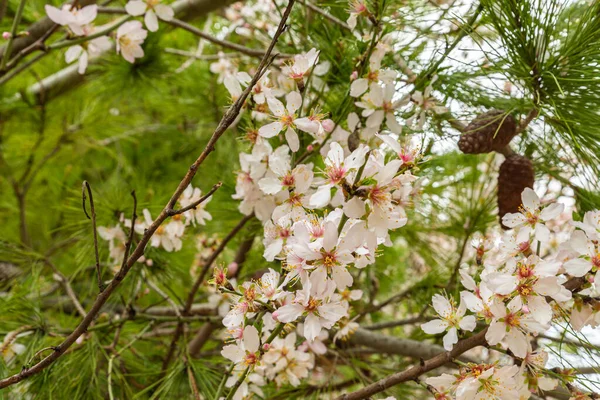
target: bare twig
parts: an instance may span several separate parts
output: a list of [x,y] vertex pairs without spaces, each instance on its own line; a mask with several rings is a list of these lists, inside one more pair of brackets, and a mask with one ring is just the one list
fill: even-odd
[[[196,294],[204,280],[213,263],[225,248],[228,243],[232,240],[248,221],[254,218],[254,214],[252,214],[243,218],[222,241],[219,246],[206,261],[188,296],[182,315],[186,316],[188,315],[192,306]],[[180,337],[183,332],[183,324],[179,323],[176,329],[167,354],[163,362],[163,371],[165,371],[171,360],[174,354]]]
[[[94,245],[97,279],[98,287],[100,292],[104,291],[103,290],[102,276],[100,266],[98,245],[97,232],[96,219],[96,215],[92,192],[90,185],[87,181],[83,181],[82,186],[82,200],[83,210],[87,218],[92,220],[93,231]],[[89,197],[91,217],[88,214],[86,208],[86,189]]]
[[332,15],[328,13],[324,10],[316,6],[307,0],[298,0],[299,3],[302,4],[311,10],[321,15],[325,18],[347,30],[351,31],[351,27],[348,24]]
[[336,400],[354,400],[365,399],[377,393],[379,393],[395,385],[416,379],[421,375],[427,372],[442,366],[450,362],[467,351],[475,347],[485,345],[485,335],[488,329],[486,328],[471,337],[462,340],[457,343],[451,351],[441,353],[406,370],[391,375],[359,390],[339,396]]

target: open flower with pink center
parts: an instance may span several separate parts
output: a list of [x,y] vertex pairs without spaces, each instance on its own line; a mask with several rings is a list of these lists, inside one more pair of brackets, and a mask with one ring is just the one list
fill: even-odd
[[295,297],[292,302],[277,309],[273,314],[273,318],[280,322],[287,323],[295,321],[302,316],[305,316],[303,336],[308,340],[312,341],[319,336],[322,329],[331,329],[336,322],[347,314],[347,311],[339,301],[335,302],[331,301],[331,297],[335,290],[335,284],[332,280],[318,281],[311,278],[310,284],[304,285],[303,289],[297,292]]
[[529,233],[535,233],[535,238],[541,242],[547,242],[550,238],[550,231],[543,223],[559,216],[564,211],[564,205],[559,203],[554,203],[542,208],[540,204],[540,200],[536,193],[531,188],[526,188],[522,194],[522,206],[519,213],[509,213],[505,215],[502,220],[503,224],[510,228],[519,228]]
[[396,91],[393,83],[382,86],[376,83],[370,84],[370,91],[362,97],[361,101],[355,103],[357,106],[363,109],[362,116],[366,118],[366,129],[371,130],[375,133],[380,131],[381,125],[385,120],[387,128],[394,133],[399,135],[402,131],[402,127],[397,121],[394,112],[396,109],[408,103],[408,99],[402,99],[394,102],[393,97]]
[[260,341],[259,335],[257,329],[253,326],[246,326],[243,331],[243,335],[239,343],[225,346],[221,352],[222,356],[230,360],[237,365],[242,365],[245,367],[252,369],[260,362],[260,355],[259,351]]
[[337,224],[332,221],[328,221],[324,227],[324,235],[322,240],[319,240],[311,244],[303,243],[296,247],[296,252],[307,261],[307,264],[315,270],[311,274],[311,281],[315,280],[321,282],[326,280],[330,276],[333,280],[338,290],[342,291],[353,284],[353,277],[347,269],[348,264],[353,263],[354,259],[352,252],[361,244],[363,239],[361,233],[364,228],[361,224],[356,224],[343,236],[339,235]]
[[342,184],[349,175],[355,173],[364,163],[365,158],[369,150],[368,147],[361,145],[348,156],[345,159],[343,148],[336,142],[332,142],[328,153],[324,161],[325,162],[324,179],[319,186],[316,192],[310,197],[310,205],[314,208],[322,208],[328,205],[331,200],[331,189]]
[[451,351],[453,347],[458,341],[458,330],[473,331],[476,326],[476,318],[472,315],[465,316],[467,308],[465,303],[462,300],[457,308],[455,303],[443,296],[437,294],[433,296],[432,303],[435,310],[440,317],[439,319],[435,319],[421,325],[424,332],[430,334],[438,334],[447,331],[443,339],[444,348],[448,351]]
[[295,55],[290,63],[282,68],[282,73],[289,78],[296,82],[300,91],[302,91],[304,87],[304,79],[308,76],[310,69],[314,67],[318,61],[319,57],[319,51],[314,48],[304,54]]
[[296,91],[286,94],[286,106],[280,101],[273,97],[268,97],[267,102],[275,120],[276,121],[261,127],[258,131],[259,135],[265,138],[271,138],[275,136],[285,129],[285,137],[291,150],[294,152],[298,151],[300,143],[298,136],[295,130],[296,128],[295,121],[297,118],[296,112],[300,109],[302,102],[302,96]]
[[491,307],[493,318],[486,334],[486,339],[489,344],[493,346],[504,340],[509,348],[517,357],[524,358],[527,353],[528,334],[532,333],[536,334],[545,331],[547,327],[537,322],[529,315],[524,313],[520,297],[516,297],[506,305],[496,301]]
[[310,165],[301,164],[292,169],[291,166],[291,161],[288,153],[289,151],[288,147],[284,145],[275,150],[269,161],[269,173],[257,183],[264,193],[269,195],[273,195],[277,194],[283,190],[292,191],[299,193],[304,193],[309,189],[313,179],[313,173]]

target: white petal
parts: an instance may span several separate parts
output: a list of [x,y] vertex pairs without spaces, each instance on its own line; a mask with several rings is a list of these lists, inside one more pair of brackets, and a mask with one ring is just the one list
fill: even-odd
[[359,78],[352,82],[350,92],[350,96],[353,97],[358,97],[364,93],[368,88],[368,80],[363,78]]
[[174,11],[172,7],[163,4],[159,4],[154,7],[154,9],[157,15],[161,20],[168,21],[172,20],[174,15]]
[[261,127],[258,132],[260,136],[264,137],[265,138],[271,138],[277,135],[283,128],[283,124],[280,122],[276,121]]
[[76,60],[80,57],[83,51],[82,47],[78,45],[77,45],[70,47],[65,53],[65,61],[70,64],[71,63]]
[[221,354],[224,357],[234,362],[235,363],[239,363],[243,358],[245,354],[245,353],[239,346],[235,345],[227,345],[222,349]]
[[272,195],[276,194],[281,191],[283,187],[280,180],[276,178],[262,178],[258,183],[258,185],[262,191],[266,194]]
[[284,115],[285,113],[285,108],[282,102],[277,99],[273,97],[270,96],[267,98],[267,102],[271,111],[275,116],[280,117]]
[[577,277],[582,277],[591,270],[592,266],[591,262],[580,258],[576,258],[578,259],[573,259],[568,261],[563,265],[568,274]]
[[146,12],[147,6],[147,5],[144,1],[138,0],[131,0],[133,1],[129,1],[126,5],[125,8],[128,14],[134,16],[138,16],[142,15]]
[[522,203],[524,207],[531,211],[537,210],[539,208],[540,202],[539,198],[535,192],[535,191],[530,188],[525,188],[522,194]]
[[497,321],[498,320],[493,320],[490,324],[485,336],[487,342],[491,345],[495,345],[499,343],[503,339],[506,334],[506,330],[504,324]]
[[439,315],[445,318],[449,317],[452,312],[452,306],[447,298],[439,294],[435,294],[432,299],[432,303],[433,307],[438,314]]
[[540,214],[540,218],[544,221],[547,221],[555,218],[559,216],[564,210],[564,205],[560,203],[553,203],[542,210]]
[[462,330],[468,331],[472,331],[475,329],[476,325],[476,320],[475,316],[471,315],[465,317],[460,321],[459,325]]
[[149,31],[153,32],[157,31],[159,26],[157,17],[153,10],[148,10],[145,15],[144,22],[145,20],[145,24]]
[[359,198],[355,196],[350,199],[349,201],[344,204],[343,208],[344,214],[350,218],[359,219],[365,214],[365,203]]
[[312,342],[319,334],[321,330],[321,326],[320,324],[319,317],[312,313],[310,313],[306,318],[304,324],[304,335],[306,339]]
[[245,347],[247,351],[254,352],[258,351],[260,345],[260,341],[258,331],[254,326],[250,325],[244,328],[243,335],[243,342]]
[[430,321],[421,325],[421,328],[425,333],[430,334],[438,334],[445,331],[448,327],[448,323],[445,321],[439,319],[435,319],[435,320]]
[[283,306],[276,310],[273,316],[280,322],[287,323],[295,321],[304,311],[304,307],[299,304],[289,304]]
[[45,5],[45,10],[49,18],[54,22],[62,26],[66,25],[69,21],[68,16],[68,12],[64,12],[61,10],[55,7],[49,5]]
[[298,136],[294,129],[290,127],[288,127],[287,131],[286,129],[285,137],[290,149],[292,152],[296,152],[299,150],[300,144]]
[[292,115],[300,108],[302,101],[302,97],[299,92],[293,91],[286,95],[286,102],[287,104],[286,108],[289,114]]
[[448,332],[443,338],[443,343],[445,350],[450,351],[451,351],[453,347],[458,341],[457,329],[455,327],[451,327]]

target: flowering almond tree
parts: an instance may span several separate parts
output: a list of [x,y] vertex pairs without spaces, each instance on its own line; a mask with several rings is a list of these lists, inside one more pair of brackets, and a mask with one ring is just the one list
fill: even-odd
[[0,389],[0,399],[347,399],[429,399],[483,400],[600,398],[600,290],[596,285],[600,267],[600,2],[585,0],[249,0],[245,1],[185,0],[53,3],[0,0],[0,22],[4,42],[0,48]]

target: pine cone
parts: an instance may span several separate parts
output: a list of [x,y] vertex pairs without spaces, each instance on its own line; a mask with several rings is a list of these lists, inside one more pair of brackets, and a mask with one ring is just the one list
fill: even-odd
[[491,110],[487,112],[479,115],[465,128],[465,132],[459,139],[458,146],[461,151],[466,154],[475,154],[486,153],[492,151],[499,151],[509,144],[512,139],[516,134],[517,125],[514,118],[509,114],[507,115],[504,111],[498,110]]
[[499,218],[503,229],[510,229],[502,224],[502,219],[505,214],[510,213],[517,213],[522,203],[521,194],[526,187],[533,188],[534,180],[534,171],[532,162],[527,158],[517,154],[514,154],[507,157],[500,167],[498,179],[498,198]]

